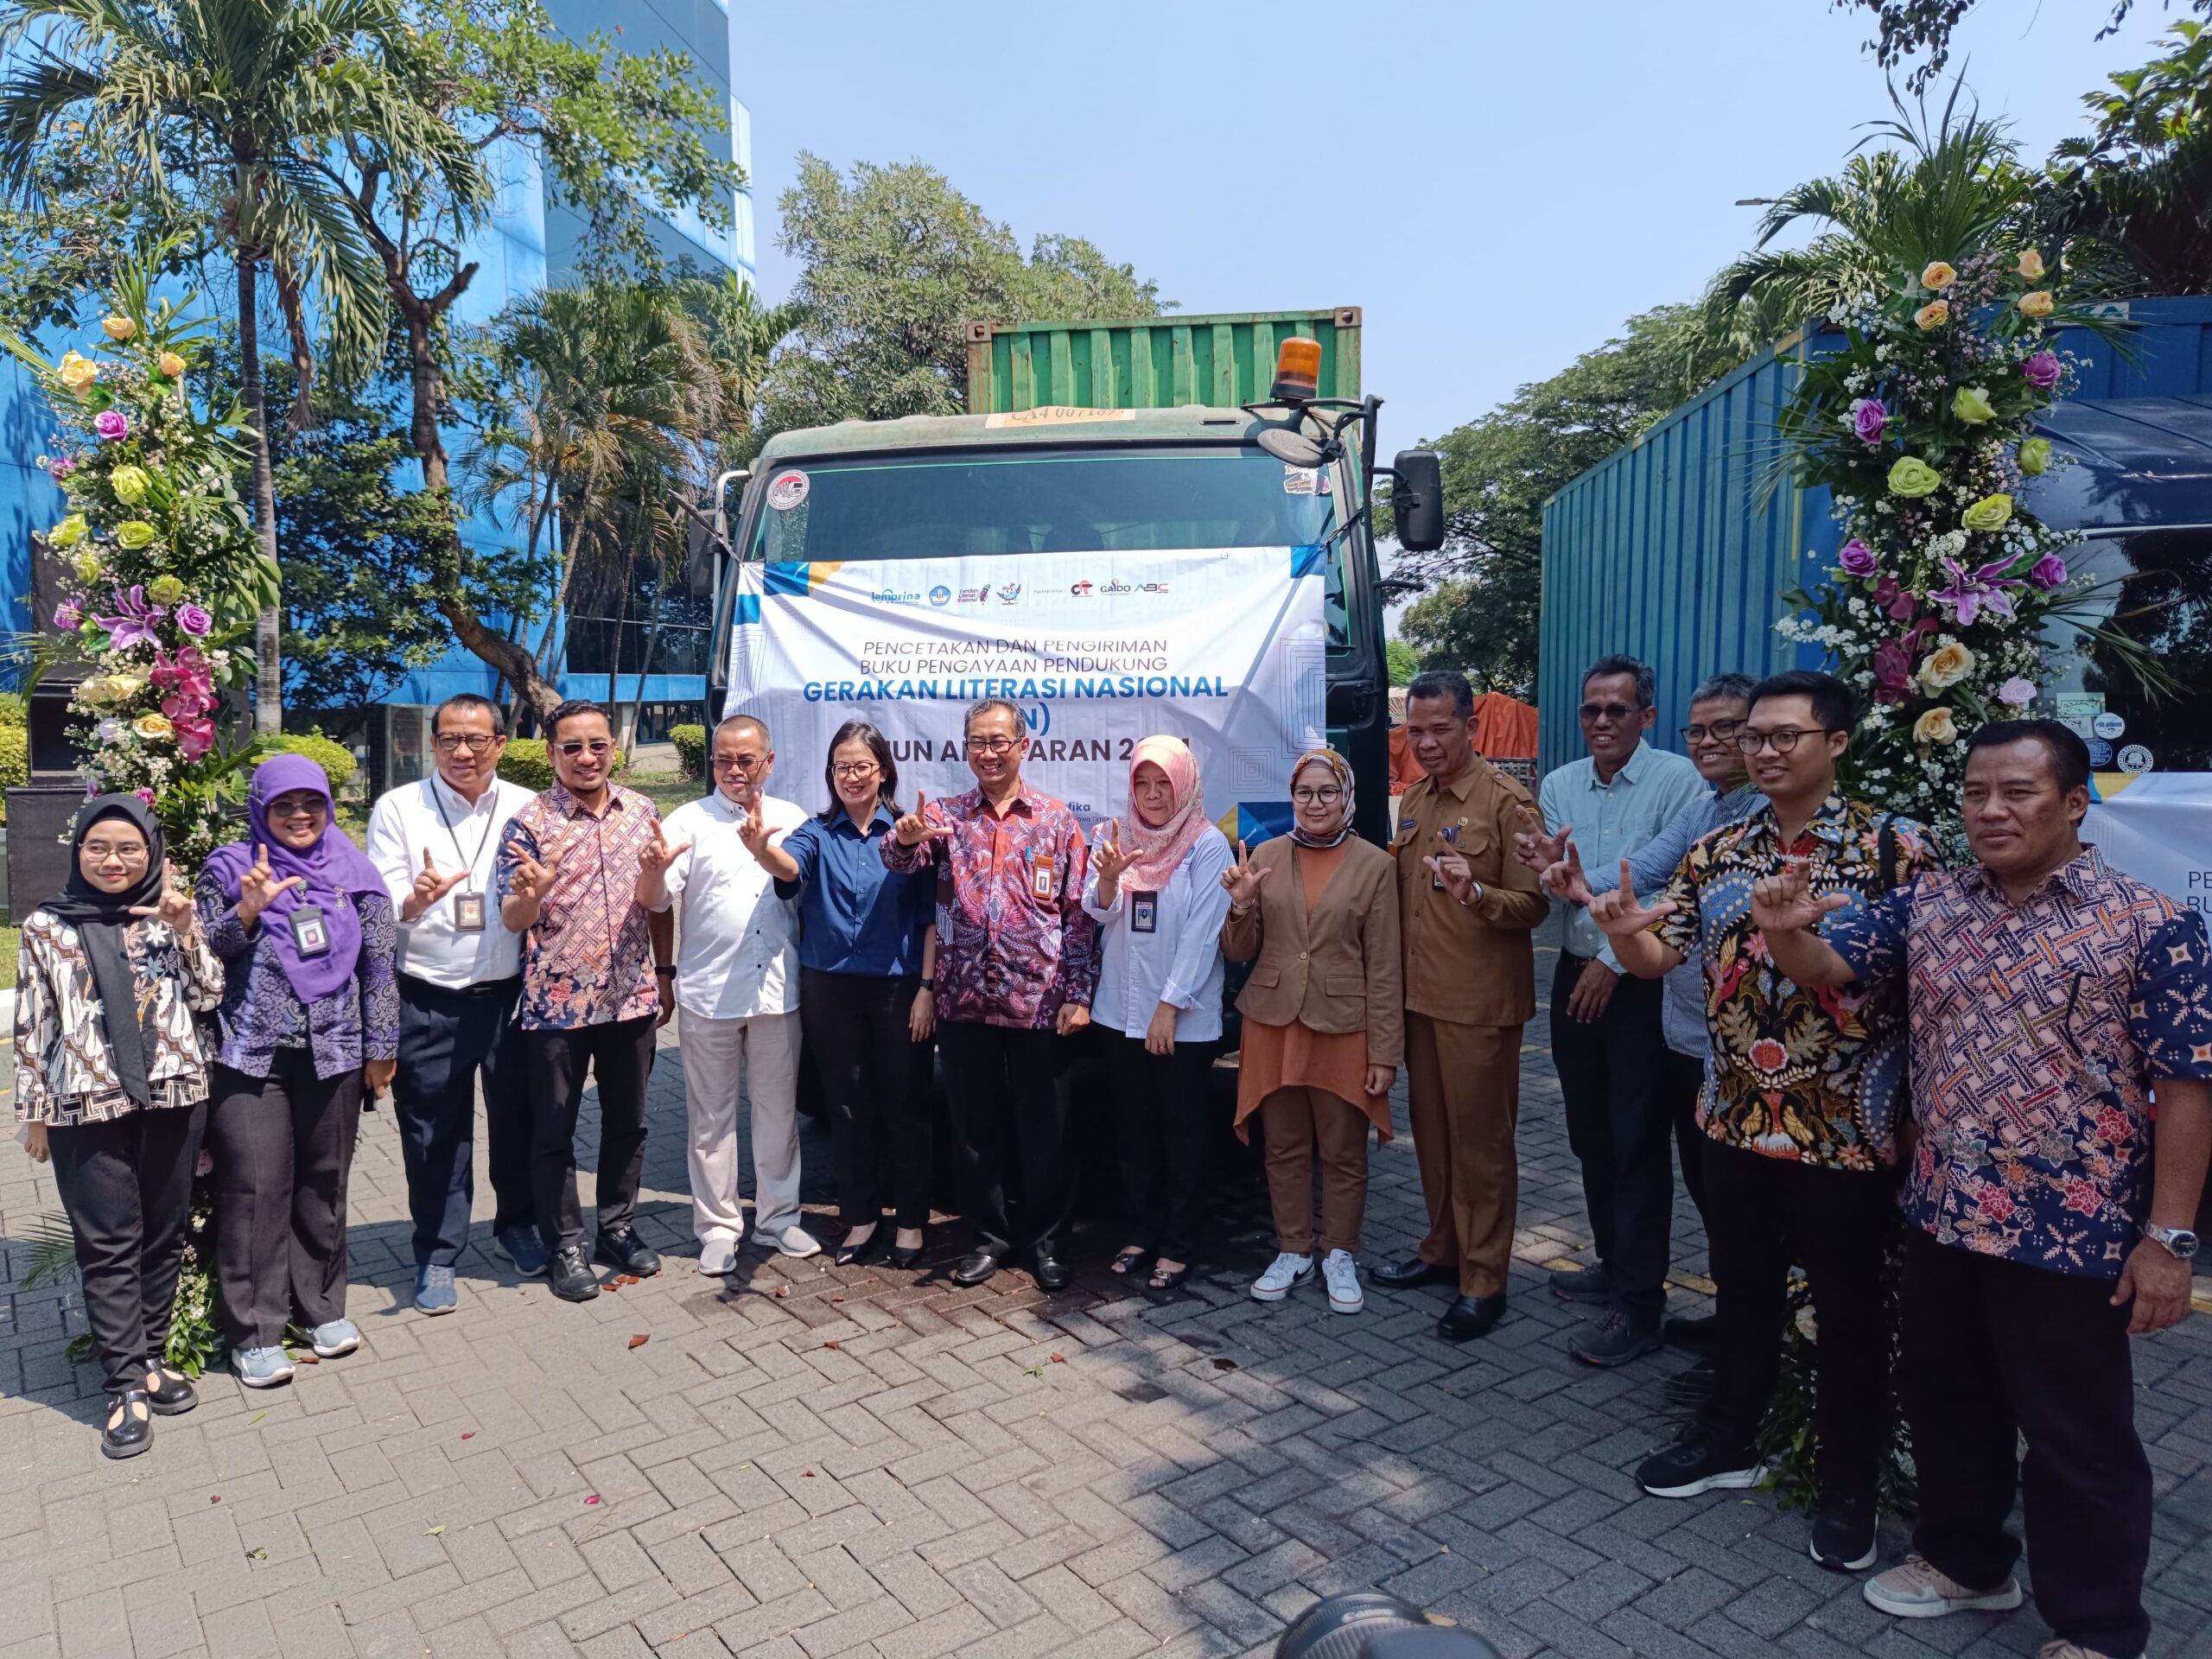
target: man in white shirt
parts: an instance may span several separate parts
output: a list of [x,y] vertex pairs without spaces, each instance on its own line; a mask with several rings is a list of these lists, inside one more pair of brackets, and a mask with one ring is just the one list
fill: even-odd
[[442,1314],[457,1306],[453,1268],[467,1241],[473,1194],[473,1130],[479,1077],[486,1102],[489,1171],[495,1197],[494,1243],[521,1274],[536,1277],[546,1266],[531,1193],[531,1120],[524,1089],[524,1059],[515,1015],[520,984],[520,938],[503,926],[494,895],[494,869],[503,828],[532,791],[496,776],[506,741],[503,712],[486,697],[463,693],[447,699],[432,715],[435,774],[385,793],[372,810],[366,846],[397,911],[401,1024],[392,1101],[401,1135],[416,1265],[416,1306],[427,1314]]
[[710,753],[714,791],[670,813],[655,841],[642,850],[635,898],[656,913],[683,899],[675,977],[689,1122],[688,1157],[702,1274],[729,1274],[746,1228],[740,1203],[737,1128],[741,1065],[745,1069],[755,1183],[755,1229],[786,1255],[811,1256],[822,1248],[800,1224],[797,1090],[799,1049],[797,906],[773,895],[773,881],[750,849],[776,843],[806,818],[799,806],[762,793],[774,760],[768,730],[760,721],[741,715],[725,720],[715,729]]

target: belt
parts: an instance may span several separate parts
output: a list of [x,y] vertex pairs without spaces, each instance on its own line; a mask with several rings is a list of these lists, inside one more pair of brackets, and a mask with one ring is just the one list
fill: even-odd
[[418,997],[474,1000],[503,997],[511,995],[520,983],[520,975],[464,988],[446,987],[401,971],[396,976],[402,988]]

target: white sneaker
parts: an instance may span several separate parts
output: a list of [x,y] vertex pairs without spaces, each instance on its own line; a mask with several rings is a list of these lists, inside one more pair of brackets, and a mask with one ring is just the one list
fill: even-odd
[[793,1224],[775,1236],[776,1249],[783,1255],[801,1258],[808,1257],[819,1254],[822,1249],[822,1244],[801,1226]]
[[1363,1306],[1363,1297],[1359,1282],[1355,1259],[1347,1252],[1339,1249],[1331,1250],[1322,1263],[1322,1273],[1327,1287],[1331,1308],[1333,1313],[1344,1314],[1357,1313]]
[[1310,1279],[1315,1268],[1311,1256],[1281,1252],[1251,1287],[1251,1294],[1255,1300],[1270,1302],[1282,1300],[1293,1288]]
[[1982,1591],[1954,1580],[1922,1556],[1910,1554],[1903,1563],[1866,1581],[1862,1588],[1865,1600],[1881,1611],[1902,1618],[1936,1618],[1963,1611],[2008,1611],[2020,1607],[2024,1595],[2017,1580],[2008,1574],[2002,1585]]
[[736,1251],[734,1241],[717,1238],[702,1243],[697,1268],[698,1274],[709,1276],[724,1276],[733,1272],[736,1265]]

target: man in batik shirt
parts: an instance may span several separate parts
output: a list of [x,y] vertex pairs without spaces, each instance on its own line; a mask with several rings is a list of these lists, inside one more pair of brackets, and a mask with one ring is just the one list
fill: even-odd
[[[2141,1594],[2152,1533],[2152,1472],[2133,1425],[2130,1337],[2177,1324],[2190,1313],[2195,1219],[2212,1144],[2212,982],[2202,918],[2111,867],[2077,833],[2089,801],[2089,753],[2081,737],[2051,720],[1985,726],[1968,743],[1962,808],[1974,866],[1927,876],[1848,918],[1821,924],[1831,906],[1793,871],[1756,884],[1752,908],[1776,965],[1800,984],[1839,989],[1903,976],[1909,989],[1914,1141],[1906,1170],[1902,1379],[1920,1495],[1912,1554],[1866,1586],[1871,1604],[1904,1618],[2019,1605],[2018,1543],[2004,1528],[2020,1485],[2038,1609],[2056,1634],[2045,1659],[2134,1659],[2151,1632]],[[2020,1482],[2016,1443],[2024,1433],[2029,1465]]]

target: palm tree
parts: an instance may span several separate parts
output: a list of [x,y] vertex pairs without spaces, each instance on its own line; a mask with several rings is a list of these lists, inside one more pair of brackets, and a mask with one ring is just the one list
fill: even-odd
[[[411,101],[388,63],[407,39],[400,0],[174,0],[151,6],[112,0],[11,0],[0,17],[0,52],[9,54],[14,72],[0,86],[0,188],[18,191],[34,176],[40,145],[58,132],[97,124],[129,134],[128,153],[146,188],[188,199],[219,224],[236,269],[243,401],[248,415],[254,517],[264,554],[276,561],[274,488],[260,356],[258,272],[270,264],[296,358],[308,371],[300,394],[303,410],[314,366],[305,321],[309,300],[324,330],[332,366],[348,375],[372,364],[386,328],[384,277],[346,208],[315,162],[320,151],[358,139],[422,159],[425,166],[461,175],[477,165],[458,133]],[[282,726],[278,612],[273,606],[260,619],[256,727],[268,733]]]
[[[1960,116],[1957,89],[1933,126],[1922,108],[1917,118],[1892,94],[1898,118],[1872,124],[1868,138],[1837,175],[1804,182],[1777,197],[1745,202],[1764,208],[1754,248],[1714,275],[1700,303],[1701,346],[1744,359],[1807,321],[1893,283],[1902,271],[1917,272],[1934,260],[1955,260],[2004,238],[2024,223],[2034,207],[2037,181],[2016,160],[2016,148],[2000,125],[1970,111]],[[1798,249],[1775,249],[1769,245],[1803,219],[1828,226]],[[1881,140],[1890,143],[1867,153],[1864,145]]]

